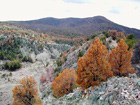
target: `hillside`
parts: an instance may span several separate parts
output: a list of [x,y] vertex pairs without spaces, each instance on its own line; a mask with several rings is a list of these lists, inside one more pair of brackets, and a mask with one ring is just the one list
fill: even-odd
[[[61,53],[69,49],[72,46],[65,44],[58,44],[53,41],[52,41],[50,37],[45,35],[31,30],[18,27],[8,23],[0,23],[0,105],[11,105],[13,100],[12,97],[12,90],[15,85],[19,83],[17,82],[23,77],[31,75],[34,76],[38,84],[40,83],[40,77],[46,70],[47,69],[51,67],[55,68],[56,64],[55,65],[56,60],[55,59],[59,57]],[[10,65],[6,69],[4,65],[9,62],[9,63],[15,61],[15,60],[20,62],[21,68],[18,68],[15,72],[13,68],[17,67],[18,63],[17,62],[16,66]],[[13,69],[8,70],[9,67]]]
[[44,18],[36,20],[26,21],[14,21],[10,22],[20,26],[31,29],[35,30],[39,32],[41,32],[60,35],[72,36],[83,35],[87,35],[89,36],[102,31],[115,30],[122,31],[120,32],[125,32],[127,34],[134,34],[138,37],[140,37],[140,30],[132,28],[129,28],[115,23],[102,16],[94,16],[96,17],[82,18],[65,18],[61,19],[53,18]]
[[[41,32],[32,31],[31,29],[25,29],[28,27],[17,27],[16,25],[8,23],[0,23],[0,101],[1,105],[11,105],[11,103],[15,103],[15,95],[17,98],[19,94],[13,95],[19,90],[14,87],[18,86],[22,86],[20,80],[25,77],[32,76],[36,82],[34,88],[28,87],[29,83],[33,82],[26,82],[27,89],[25,92],[20,90],[20,92],[24,92],[23,98],[18,98],[18,100],[26,99],[30,98],[37,100],[32,96],[32,92],[28,98],[28,90],[34,90],[39,93],[35,95],[41,99],[42,104],[35,104],[38,105],[101,105],[132,105],[132,103],[135,105],[140,105],[140,78],[139,80],[140,72],[140,62],[139,49],[140,43],[137,44],[137,47],[134,47],[136,43],[136,39],[134,35],[126,35],[126,33],[113,30],[108,31],[97,34],[92,36],[88,38],[85,36],[78,36],[76,37],[57,34],[57,36],[53,35],[50,33],[45,34]],[[107,71],[109,67],[111,72],[113,72],[113,65],[111,70],[110,66],[112,63],[105,59],[111,55],[107,52],[112,52],[114,48],[121,48],[119,53],[118,58],[124,58],[119,61],[123,64],[122,68],[123,72],[128,73],[128,67],[131,67],[131,61],[136,70],[135,74],[130,74],[126,76],[115,75],[111,77],[106,77],[107,73],[103,71]],[[76,78],[79,78],[78,73],[80,65],[85,65],[81,68],[85,68],[81,74],[81,76],[85,75],[84,79],[87,81],[91,80],[95,83],[100,82],[100,84],[95,86],[89,85],[85,91],[83,88],[76,80]],[[134,48],[133,53],[133,58],[130,51],[133,50],[125,51],[129,48]],[[124,39],[125,40],[124,44],[118,44],[120,39]],[[61,96],[57,96],[55,93],[61,94]],[[84,60],[80,64],[80,59]],[[106,65],[106,61],[107,61],[109,65]],[[96,78],[92,73],[96,74]],[[58,78],[59,82],[55,82]],[[102,22],[99,20],[97,23]],[[97,69],[97,75],[95,69]],[[99,76],[103,74],[103,77]],[[19,105],[18,103],[13,105]],[[30,105],[33,103],[29,102]],[[115,56],[114,54],[111,58]],[[121,57],[119,55],[124,55]],[[104,76],[106,78],[104,81]],[[117,61],[118,64],[118,60],[114,60]],[[99,80],[103,79],[102,81]]]
[[[133,102],[135,104],[139,105],[140,101],[139,100],[139,93],[140,89],[139,88],[140,84],[139,78],[134,74],[127,77],[121,77],[115,76],[102,83],[92,90],[90,86],[87,90],[91,93],[84,95],[83,91],[80,86],[73,88],[71,92],[61,97],[54,97],[52,87],[52,81],[62,72],[67,68],[70,69],[76,70],[78,66],[77,62],[80,57],[84,56],[87,52],[90,45],[95,38],[93,37],[80,43],[79,42],[80,46],[71,46],[67,44],[58,43],[51,41],[51,39],[48,40],[49,36],[44,39],[43,34],[37,33],[37,32],[25,29],[8,24],[0,24],[0,41],[4,43],[0,46],[0,51],[2,55],[0,55],[0,101],[1,105],[10,105],[13,101],[13,93],[12,91],[15,86],[18,85],[21,78],[28,76],[33,76],[37,84],[39,95],[42,101],[42,105],[86,105],[124,105],[128,104],[129,105]],[[121,32],[114,31],[112,32],[108,32],[97,35],[101,39],[108,49],[110,49],[117,46],[117,42],[118,38],[123,38],[125,34]],[[13,71],[3,68],[3,65],[7,62],[11,62],[9,61],[14,59],[12,58],[21,60],[21,68],[17,69]],[[140,69],[139,65],[135,65]],[[66,89],[64,85],[63,90]],[[138,69],[136,73],[138,75]],[[64,40],[62,36],[62,40]],[[115,32],[115,37],[114,35]],[[4,53],[4,58],[3,56]],[[11,67],[14,65],[10,66]]]

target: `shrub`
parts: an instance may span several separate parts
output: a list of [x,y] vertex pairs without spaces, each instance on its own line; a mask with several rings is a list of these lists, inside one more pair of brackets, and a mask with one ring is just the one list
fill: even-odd
[[95,34],[91,36],[91,39],[95,39],[93,38],[97,37],[97,34]]
[[17,40],[16,38],[9,40],[12,42],[8,43],[10,42],[3,43],[5,44],[0,46],[0,52],[1,50],[4,54],[4,59],[9,60],[11,60],[19,58],[19,55],[21,55],[21,52],[19,47],[20,45],[20,43],[17,43],[16,39]]
[[135,35],[131,34],[127,36],[127,39],[135,39]]
[[11,61],[15,59],[16,58],[15,55],[10,54],[9,56],[9,54],[5,54],[6,61],[7,60],[11,60]]
[[86,38],[86,41],[89,41],[90,39],[91,38]]
[[108,59],[108,52],[106,48],[102,43],[99,38],[96,38],[90,46],[87,52],[83,57],[79,58],[77,65],[78,65],[77,72],[77,83],[84,89],[85,89],[91,86],[94,87],[95,85],[99,85],[100,83],[100,82],[104,81],[108,78],[112,76],[113,74],[111,70],[111,67],[109,63],[107,57]]
[[103,32],[103,33],[107,39],[110,35],[109,36],[108,32]]
[[4,68],[9,70],[13,71],[20,68],[21,66],[20,61],[18,60],[15,60],[7,62],[4,64]]
[[78,56],[78,58],[83,56],[84,55],[84,51],[79,51]]
[[137,42],[137,43],[133,51],[132,63],[135,64],[136,64],[140,63],[140,42]]
[[57,66],[61,66],[63,63],[60,58],[56,60]]
[[4,55],[5,57],[4,53],[5,52],[0,52],[0,60],[4,60]]
[[106,42],[106,36],[102,36],[100,39],[104,45]]
[[75,74],[75,70],[72,70],[67,69],[63,70],[63,72],[59,74],[59,76],[55,78],[53,82],[52,83],[52,87],[53,95],[56,97],[60,97],[71,92],[72,92],[72,91],[75,86],[76,75]]
[[137,41],[134,35],[133,34],[129,34],[131,35],[128,35],[125,41],[128,46],[129,49],[133,48],[137,42]]
[[32,57],[26,56],[22,58],[22,61],[25,62],[31,62],[32,63],[33,62],[31,58]]
[[59,72],[60,74],[61,68],[62,67],[58,67],[54,69],[54,75],[55,77],[58,76]]
[[135,72],[134,69],[131,64],[132,53],[132,49],[128,50],[128,46],[127,45],[123,39],[122,38],[119,42],[117,47],[113,49],[112,50],[109,56],[109,61],[112,67],[112,68],[114,75],[123,76],[125,76],[129,74],[129,73],[133,73]]
[[137,41],[134,39],[126,39],[126,41],[125,41],[128,46],[128,49],[130,49],[134,47]]
[[39,97],[38,91],[37,88],[37,84],[33,77],[31,76],[27,76],[29,77],[24,77],[20,82],[20,84],[14,87],[12,91],[13,92],[13,96],[14,100],[13,101],[13,105],[42,105],[41,100]]

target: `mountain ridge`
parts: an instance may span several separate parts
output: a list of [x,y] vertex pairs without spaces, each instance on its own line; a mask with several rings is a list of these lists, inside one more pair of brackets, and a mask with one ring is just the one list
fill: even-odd
[[51,17],[38,19],[37,20],[21,21],[13,21],[9,22],[12,23],[16,25],[22,26],[26,28],[34,30],[39,32],[55,34],[64,35],[74,34],[77,35],[83,35],[90,36],[96,33],[104,31],[112,30],[116,30],[124,32],[127,34],[134,34],[138,37],[140,37],[140,30],[135,28],[131,28],[121,25],[118,24],[111,21],[105,17],[101,16],[93,16],[95,17],[80,18],[76,18],[72,17],[68,18],[55,18]]

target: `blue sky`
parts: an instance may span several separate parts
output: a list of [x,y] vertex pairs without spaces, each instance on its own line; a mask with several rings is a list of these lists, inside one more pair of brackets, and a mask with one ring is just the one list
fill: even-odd
[[119,24],[134,28],[136,28],[140,29],[140,0],[0,0],[0,13],[1,13],[0,17],[0,21],[15,20],[29,20],[47,17],[65,18],[68,17],[77,17],[82,18],[87,17],[91,17],[99,15],[105,16],[107,18]]

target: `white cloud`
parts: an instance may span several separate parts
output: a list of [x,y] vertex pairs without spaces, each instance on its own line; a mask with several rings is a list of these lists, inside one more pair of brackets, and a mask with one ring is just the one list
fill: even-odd
[[139,28],[140,30],[140,20],[139,22],[140,16],[140,10],[139,3],[134,0],[89,0],[0,0],[1,5],[0,6],[0,20],[28,20],[41,18],[48,17],[64,18],[67,17],[79,17],[81,18],[86,17],[90,17],[98,15],[102,15],[115,22],[123,25],[135,28]]

